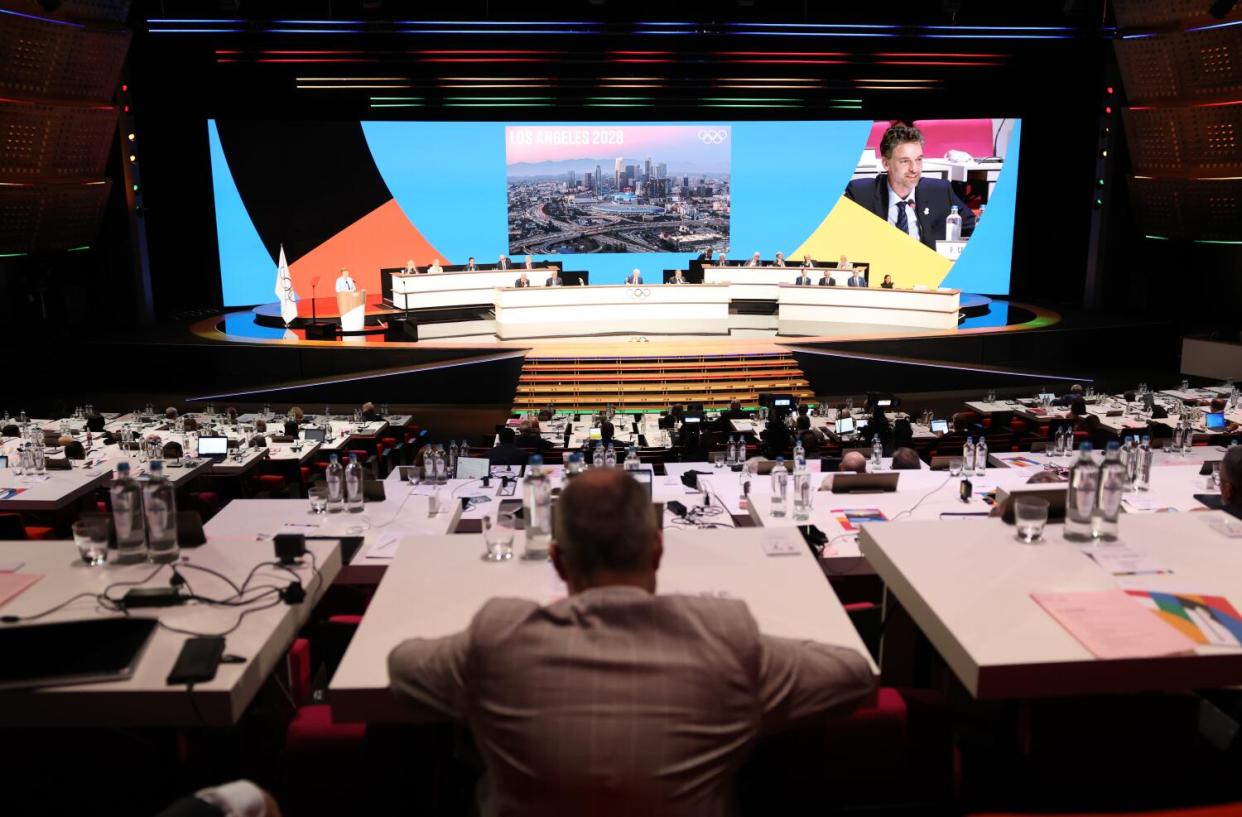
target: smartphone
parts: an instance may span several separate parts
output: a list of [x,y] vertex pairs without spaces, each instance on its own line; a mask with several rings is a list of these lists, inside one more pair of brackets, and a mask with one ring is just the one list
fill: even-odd
[[969,479],[962,479],[960,485],[960,499],[964,502],[969,501],[972,495],[973,487]]

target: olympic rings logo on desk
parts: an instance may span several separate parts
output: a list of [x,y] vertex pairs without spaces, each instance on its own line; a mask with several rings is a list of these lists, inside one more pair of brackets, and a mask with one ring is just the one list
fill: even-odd
[[650,288],[644,288],[639,287],[628,290],[635,298],[644,298],[650,296],[651,292]]
[[705,144],[720,144],[724,142],[728,136],[727,130],[723,129],[705,129],[698,131],[697,137]]

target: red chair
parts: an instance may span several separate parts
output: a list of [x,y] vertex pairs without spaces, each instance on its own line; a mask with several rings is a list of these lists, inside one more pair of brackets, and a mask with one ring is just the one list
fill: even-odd
[[188,497],[189,509],[198,511],[204,521],[210,520],[222,507],[219,494],[211,491],[189,492]]
[[21,515],[17,513],[2,513],[0,517],[0,539],[15,540],[49,540],[57,538],[55,528],[43,526],[28,526],[24,524]]
[[333,723],[329,704],[314,702],[312,686],[313,670],[309,640],[300,638],[295,640],[287,655],[287,667],[291,697],[296,708],[286,730],[286,743],[282,761],[284,767],[281,789],[282,805],[287,802],[288,813],[351,813],[347,803],[355,795],[351,790],[359,777],[366,727],[363,723]]

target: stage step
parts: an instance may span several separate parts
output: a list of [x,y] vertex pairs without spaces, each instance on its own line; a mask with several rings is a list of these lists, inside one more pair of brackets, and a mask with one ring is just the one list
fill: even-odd
[[801,399],[814,397],[806,378],[793,356],[785,353],[758,354],[628,357],[624,358],[574,357],[561,358],[529,357],[525,360],[515,396],[514,411],[519,412],[541,409],[550,403],[557,408],[579,411],[597,410],[611,403],[620,410],[661,410],[678,403],[703,403],[706,408],[725,408],[734,398],[753,406],[762,392],[791,393]]

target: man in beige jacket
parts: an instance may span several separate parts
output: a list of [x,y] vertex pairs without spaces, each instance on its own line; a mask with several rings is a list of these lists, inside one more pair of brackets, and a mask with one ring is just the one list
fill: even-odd
[[733,776],[759,736],[786,726],[846,711],[870,700],[875,683],[866,660],[851,649],[763,636],[743,601],[654,594],[663,545],[646,490],[625,472],[599,469],[575,477],[564,490],[557,506],[552,559],[571,596],[545,607],[524,599],[493,599],[484,605],[465,632],[435,640],[411,639],[395,647],[388,660],[394,694],[411,704],[418,718],[463,720],[471,729],[486,766],[483,815],[723,815],[733,812]]

